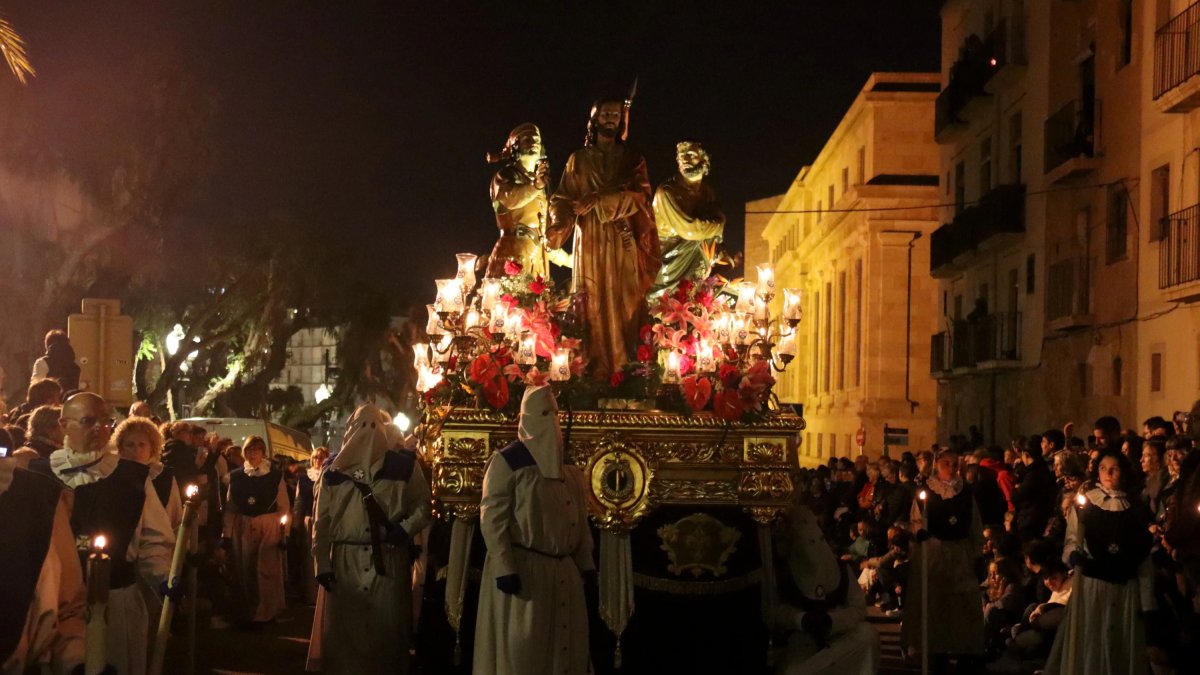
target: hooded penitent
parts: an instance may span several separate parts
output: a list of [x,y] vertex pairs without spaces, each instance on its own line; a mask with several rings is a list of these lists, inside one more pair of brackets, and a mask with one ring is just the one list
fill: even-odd
[[839,586],[841,579],[841,570],[837,559],[819,527],[816,518],[809,509],[802,507],[793,511],[791,548],[787,557],[788,571],[799,592],[808,598],[821,599]]
[[386,426],[390,426],[382,412],[375,405],[367,403],[361,406],[353,413],[348,421],[341,450],[332,462],[332,469],[349,476],[358,481],[366,481],[378,471],[389,448]]
[[557,418],[557,407],[553,392],[549,384],[526,389],[522,402],[517,437],[530,451],[542,476],[551,479],[560,479],[563,456],[562,437]]

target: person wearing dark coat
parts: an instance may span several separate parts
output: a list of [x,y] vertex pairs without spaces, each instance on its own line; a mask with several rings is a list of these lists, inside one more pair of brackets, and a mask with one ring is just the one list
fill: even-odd
[[1042,535],[1048,521],[1055,510],[1058,492],[1057,484],[1054,474],[1043,458],[1040,446],[1032,445],[1022,448],[1021,457],[1025,469],[1013,492],[1012,500],[1015,508],[1014,527],[1021,541],[1029,541]]

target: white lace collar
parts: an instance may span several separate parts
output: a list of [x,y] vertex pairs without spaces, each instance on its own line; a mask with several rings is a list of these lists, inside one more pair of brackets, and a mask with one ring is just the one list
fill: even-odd
[[267,475],[271,469],[271,462],[264,458],[262,462],[257,467],[253,467],[248,461],[243,466],[244,473],[248,476],[253,477],[258,477]]
[[926,487],[930,489],[943,499],[950,499],[955,497],[962,491],[964,484],[963,479],[959,476],[955,476],[949,481],[944,481],[935,476],[931,476],[927,481]]
[[61,481],[69,487],[73,488],[95,482],[108,476],[116,467],[119,461],[119,457],[114,449],[108,448],[95,453],[76,453],[67,448],[63,448],[52,453],[50,457],[51,468]]
[[1085,493],[1085,497],[1093,504],[1106,511],[1123,511],[1129,508],[1130,504],[1127,497],[1126,493],[1118,489],[1110,490],[1100,486],[1097,486],[1090,489]]
[[309,466],[306,471],[309,480],[315,483],[319,482],[321,475],[323,467],[319,466]]

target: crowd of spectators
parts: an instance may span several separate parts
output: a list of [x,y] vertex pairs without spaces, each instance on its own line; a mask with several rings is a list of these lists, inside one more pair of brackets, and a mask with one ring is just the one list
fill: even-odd
[[[1197,493],[1186,488],[1200,477],[1187,415],[1178,412],[1173,420],[1151,416],[1137,430],[1124,428],[1113,416],[1100,417],[1085,438],[1074,435],[1072,425],[1012,440],[1008,447],[985,444],[978,433],[953,437],[948,445],[894,457],[831,458],[826,465],[801,471],[802,498],[821,521],[828,539],[854,569],[867,599],[888,616],[902,619],[917,599],[908,589],[919,571],[912,562],[927,532],[919,527],[924,491],[939,457],[956,456],[958,474],[972,497],[979,526],[974,570],[984,634],[982,654],[951,654],[936,663],[942,669],[956,663],[961,672],[1060,672],[1063,657],[1078,665],[1112,658],[1111,652],[1089,661],[1089,651],[1112,649],[1105,635],[1082,629],[1055,648],[1060,626],[1065,626],[1073,589],[1096,578],[1115,588],[1124,580],[1110,577],[1115,550],[1128,557],[1136,612],[1136,632],[1126,650],[1146,645],[1124,663],[1103,672],[1187,672],[1197,662],[1200,628],[1194,548]],[[1093,501],[1127,501],[1121,520],[1089,520],[1084,516]],[[1077,613],[1113,622],[1094,598],[1077,608]],[[1093,549],[1105,535],[1112,540],[1106,551]],[[1096,523],[1085,534],[1082,522]],[[919,645],[908,645],[911,655]]]

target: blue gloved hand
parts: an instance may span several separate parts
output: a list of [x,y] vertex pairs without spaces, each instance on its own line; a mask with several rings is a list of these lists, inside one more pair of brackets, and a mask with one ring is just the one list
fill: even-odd
[[502,576],[496,578],[496,584],[498,589],[504,593],[510,595],[515,595],[519,593],[521,589],[521,582],[518,574],[511,574]]
[[169,599],[173,602],[179,602],[182,598],[184,594],[184,588],[177,578],[175,585],[170,586],[166,580],[162,581],[159,587],[160,594],[165,598]]

